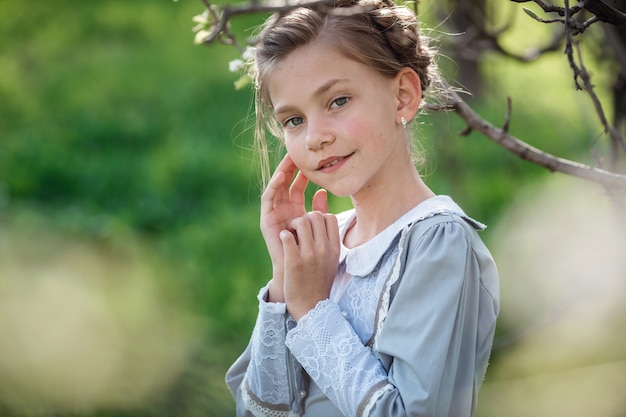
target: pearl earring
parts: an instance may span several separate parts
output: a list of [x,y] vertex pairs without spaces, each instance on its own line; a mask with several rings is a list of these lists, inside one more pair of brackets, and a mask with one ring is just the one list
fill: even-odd
[[406,130],[407,125],[407,121],[402,115],[401,119],[401,123],[404,129],[405,128]]

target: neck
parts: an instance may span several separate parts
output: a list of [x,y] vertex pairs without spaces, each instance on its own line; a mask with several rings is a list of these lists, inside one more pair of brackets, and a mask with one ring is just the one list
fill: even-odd
[[367,242],[393,223],[404,214],[419,204],[435,195],[424,183],[416,169],[411,162],[411,169],[404,171],[406,175],[394,176],[391,180],[379,182],[379,187],[372,183],[366,189],[351,197],[356,213],[356,222],[347,232],[344,239],[344,244],[348,247],[354,247]]

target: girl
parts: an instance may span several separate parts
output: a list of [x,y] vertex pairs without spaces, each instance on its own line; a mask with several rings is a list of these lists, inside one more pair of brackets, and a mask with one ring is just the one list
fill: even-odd
[[[407,8],[394,5],[390,0],[342,0],[329,8],[301,8],[269,19],[261,32],[254,63],[257,99],[257,138],[265,145],[265,125],[286,144],[287,153],[269,181],[261,199],[261,229],[273,265],[272,279],[259,293],[259,315],[247,349],[227,372],[226,380],[235,397],[238,416],[296,416],[319,417],[360,416],[472,416],[488,362],[498,310],[498,284],[495,263],[475,232],[485,227],[469,217],[447,196],[437,196],[424,184],[412,160],[407,125],[417,115],[424,92],[434,78],[431,55],[418,30],[416,16]],[[335,216],[327,213],[327,190],[339,196],[350,196],[355,209]],[[309,180],[323,188],[314,195],[311,213],[305,211],[304,190]]]

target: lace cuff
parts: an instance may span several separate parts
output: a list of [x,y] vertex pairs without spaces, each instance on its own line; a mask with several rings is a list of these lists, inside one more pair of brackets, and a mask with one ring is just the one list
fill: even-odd
[[287,356],[288,352],[285,345],[286,327],[286,307],[284,303],[272,303],[265,301],[265,295],[268,287],[264,287],[259,294],[259,314],[252,334],[251,345],[251,359],[247,369],[245,389],[248,391],[245,397],[249,409],[267,408],[282,411],[290,403],[289,387],[285,380],[287,372]]
[[286,345],[311,377],[334,404],[346,415],[356,415],[360,404],[373,387],[387,384],[387,375],[381,364],[368,348],[364,346],[336,303],[328,299],[319,302],[314,309],[301,318],[296,327],[287,334]]
[[266,286],[261,289],[257,297],[259,304],[259,309],[260,313],[273,314],[286,314],[286,304],[279,302],[271,302],[267,301],[269,293],[269,288],[270,287]]

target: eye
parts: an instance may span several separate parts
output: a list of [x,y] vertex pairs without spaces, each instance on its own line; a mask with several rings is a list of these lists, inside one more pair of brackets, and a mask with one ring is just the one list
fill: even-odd
[[331,106],[331,108],[335,109],[338,108],[342,107],[347,104],[350,99],[347,97],[341,97],[332,101]]
[[288,119],[283,123],[284,127],[289,128],[293,128],[303,123],[303,118],[299,117],[293,117]]

